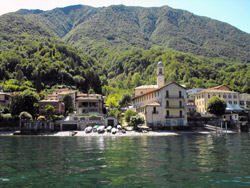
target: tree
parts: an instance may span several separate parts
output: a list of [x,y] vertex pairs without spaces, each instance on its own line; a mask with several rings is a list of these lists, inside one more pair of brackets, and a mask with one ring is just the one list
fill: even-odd
[[35,115],[37,106],[35,105],[34,104],[34,103],[38,103],[38,102],[40,98],[38,94],[30,90],[25,90],[21,95],[23,99],[23,110],[21,111],[27,111],[29,113],[33,116]]
[[130,119],[130,125],[132,125],[136,130],[138,126],[139,125],[144,124],[145,120],[144,122],[144,118],[137,114],[136,116],[132,116]]
[[223,99],[218,97],[219,96],[215,96],[211,97],[208,101],[208,102],[206,106],[207,111],[212,114],[216,115],[218,117],[224,114],[225,112],[226,107],[226,103]]
[[119,105],[116,98],[113,96],[109,96],[106,101],[106,106],[111,107],[109,108],[114,108],[118,106]]
[[127,105],[131,102],[132,98],[130,94],[128,93],[127,93],[123,95],[122,96],[120,100],[120,103],[118,103],[122,106],[129,106]]
[[48,115],[49,119],[52,119],[53,113],[54,115],[55,110],[54,106],[48,105],[46,105],[45,110],[46,114]]
[[73,102],[72,98],[70,94],[66,94],[65,96],[64,94],[63,101],[65,105],[65,113],[69,113],[73,112],[74,106],[73,107]]
[[132,116],[136,116],[138,113],[130,109],[126,111],[124,115],[125,122],[126,121],[129,125],[130,121],[130,120]]
[[19,118],[22,120],[32,120],[32,115],[29,113],[24,111],[20,113]]

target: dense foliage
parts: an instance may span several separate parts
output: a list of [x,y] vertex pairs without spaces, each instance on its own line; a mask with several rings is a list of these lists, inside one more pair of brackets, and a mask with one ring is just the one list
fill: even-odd
[[35,89],[39,92],[43,89],[51,88],[54,85],[59,83],[73,86],[86,93],[91,87],[96,92],[101,92],[100,85],[100,81],[98,76],[93,68],[95,61],[94,59],[83,53],[80,54],[76,49],[56,40],[52,40],[48,38],[27,39],[22,40],[18,39],[8,43],[9,50],[0,53],[0,78],[3,82],[1,86],[4,90],[12,92],[17,91],[22,91],[28,89]]
[[21,112],[25,111],[26,112],[27,112],[33,116],[33,117],[37,115],[38,109],[37,110],[38,106],[36,104],[38,103],[39,99],[40,99],[38,94],[34,92],[29,90],[26,90],[20,94],[14,94],[12,97],[12,99],[10,107],[10,111],[13,116],[19,116]]
[[225,100],[217,96],[215,96],[211,97],[208,101],[207,106],[206,104],[206,108],[208,112],[217,116],[220,116],[224,114],[226,109],[226,102],[224,101]]
[[[233,90],[250,93],[250,48],[250,35],[239,30],[227,24],[207,18],[197,16],[182,10],[176,10],[166,6],[158,8],[126,7],[122,5],[99,8],[78,5],[69,7],[55,9],[50,11],[28,10],[21,10],[15,13],[0,16],[0,89],[11,92],[27,90],[41,92],[50,90],[59,84],[87,93],[101,93],[107,96],[106,101],[109,107],[115,107],[119,104],[128,105],[130,100],[129,96],[135,87],[145,84],[156,84],[156,66],[158,61],[162,61],[165,69],[165,82],[174,81],[180,84],[185,84],[187,88],[202,87],[207,88],[222,84],[229,86]],[[21,109],[14,113],[19,114]]]

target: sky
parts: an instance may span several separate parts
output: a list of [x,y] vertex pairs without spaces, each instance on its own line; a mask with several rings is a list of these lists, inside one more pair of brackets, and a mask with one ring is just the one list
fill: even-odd
[[95,7],[101,7],[105,6],[121,4],[129,6],[155,7],[167,5],[173,8],[182,9],[189,11],[195,14],[200,16],[204,16],[231,24],[241,30],[246,32],[250,34],[250,0],[0,0],[0,15],[10,12],[16,11],[22,8],[27,9],[33,9],[50,10],[58,7],[62,7],[79,4],[92,6]]

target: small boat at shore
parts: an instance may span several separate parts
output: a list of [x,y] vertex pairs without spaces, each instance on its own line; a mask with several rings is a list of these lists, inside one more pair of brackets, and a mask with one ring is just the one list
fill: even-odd
[[116,128],[112,128],[111,131],[112,134],[116,134],[117,130]]
[[106,130],[108,131],[106,132],[111,132],[112,126],[108,126]]
[[105,131],[105,126],[103,125],[104,126],[100,126],[97,128],[97,132],[100,133],[106,132]]
[[85,129],[85,133],[91,133],[92,131],[92,127],[90,126],[86,128]]

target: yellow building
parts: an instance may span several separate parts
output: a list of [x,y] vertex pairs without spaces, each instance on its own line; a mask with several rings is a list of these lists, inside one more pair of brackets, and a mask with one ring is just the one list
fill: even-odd
[[217,96],[225,100],[225,102],[233,107],[239,106],[239,93],[237,92],[231,91],[230,88],[224,85],[221,85],[219,86],[207,89],[204,90],[196,94],[195,95],[195,103],[197,107],[197,112],[203,113],[206,112],[206,106],[209,99],[213,96]]
[[143,116],[146,122],[147,126],[151,127],[154,126],[183,126],[187,125],[186,104],[186,88],[174,82],[170,82],[164,85],[164,69],[163,65],[160,61],[157,66],[157,85],[145,86],[141,86],[135,89],[135,96],[133,99],[133,106],[136,110],[139,113]]

